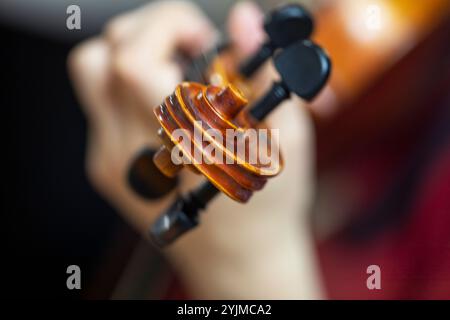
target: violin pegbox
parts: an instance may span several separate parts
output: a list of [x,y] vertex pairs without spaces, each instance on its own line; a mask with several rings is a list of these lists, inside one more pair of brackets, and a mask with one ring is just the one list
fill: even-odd
[[[225,87],[204,86],[197,84],[185,84],[178,87],[172,99],[169,99],[155,111],[162,126],[169,120],[182,127],[186,122],[183,118],[204,119],[203,115],[212,110],[215,116],[209,119],[208,126],[224,124],[221,128],[229,126],[236,126],[240,128],[253,128],[284,101],[294,94],[306,100],[310,100],[316,96],[327,82],[331,69],[331,62],[326,53],[321,47],[308,40],[303,40],[293,44],[274,57],[274,65],[280,76],[280,80],[274,81],[270,90],[264,95],[254,102],[249,110],[241,111],[246,104],[237,90],[231,86]],[[244,165],[240,166],[235,165],[195,166],[197,168],[209,168],[215,175],[214,177],[205,170],[201,171],[209,180],[187,194],[179,196],[174,202],[154,223],[150,229],[150,237],[157,246],[162,247],[170,244],[182,235],[197,226],[199,222],[199,214],[221,190],[236,201],[246,202],[254,191],[261,189],[268,178],[278,174],[281,170],[282,165],[281,158],[271,170],[264,172],[261,167]],[[173,138],[173,126],[170,130],[164,129],[165,134],[170,137],[173,144],[178,143]],[[190,95],[181,93],[185,90],[193,90]],[[189,148],[188,154],[194,154],[193,150]],[[164,113],[168,114],[167,119],[161,115]],[[191,99],[182,98],[191,96]]]
[[239,202],[246,202],[254,192],[262,189],[268,178],[275,176],[280,173],[282,166],[282,160],[279,154],[277,142],[272,136],[271,131],[254,122],[246,113],[240,112],[247,106],[247,100],[239,90],[231,84],[224,86],[203,85],[198,83],[184,82],[176,87],[174,93],[166,98],[162,104],[155,108],[154,112],[161,126],[158,132],[163,144],[154,157],[154,162],[161,172],[168,176],[175,176],[184,165],[202,174],[218,189],[233,199]]

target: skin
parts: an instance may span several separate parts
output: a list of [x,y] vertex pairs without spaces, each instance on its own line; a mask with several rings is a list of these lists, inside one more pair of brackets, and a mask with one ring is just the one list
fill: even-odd
[[[162,210],[168,206],[174,198],[174,193],[156,201],[142,200],[126,184],[126,173],[132,157],[145,146],[160,146],[156,133],[157,128],[152,109],[182,81],[181,69],[172,58],[175,52],[180,49],[193,56],[209,48],[218,36],[212,25],[198,8],[187,2],[164,1],[152,4],[114,18],[105,28],[102,34],[77,46],[69,56],[68,65],[74,86],[89,123],[89,136],[86,163],[87,174],[94,187],[145,237],[150,226]],[[312,299],[321,297],[321,286],[307,217],[314,188],[313,134],[310,118],[298,99],[292,98],[271,114],[267,122],[273,128],[279,128],[285,167],[282,173],[272,180],[245,205],[236,203],[224,196],[217,197],[203,214],[200,227],[181,238],[163,252],[179,274],[192,297],[214,299]],[[255,51],[265,38],[261,28],[262,14],[254,4],[241,1],[230,11],[228,31],[237,53],[237,58],[242,59]],[[276,76],[271,66],[266,66],[252,81],[251,85],[257,92],[264,92]],[[183,169],[179,191],[184,192],[199,184],[203,179]]]

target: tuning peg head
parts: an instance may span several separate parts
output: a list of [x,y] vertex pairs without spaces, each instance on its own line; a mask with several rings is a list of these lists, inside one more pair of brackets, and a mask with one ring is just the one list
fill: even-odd
[[282,79],[283,84],[292,92],[306,100],[310,100],[316,96],[323,87],[327,81],[331,71],[331,62],[326,52],[319,46],[308,40],[299,41],[288,47],[274,57],[274,63],[276,68]]
[[261,46],[257,53],[240,65],[239,72],[245,77],[251,77],[257,69],[269,58],[270,58],[277,49],[284,48],[297,41],[309,38],[313,30],[313,20],[309,13],[301,6],[295,4],[291,4],[279,8],[275,10],[268,16],[264,25],[264,28],[268,36],[268,41]]
[[195,212],[190,216],[186,211],[186,206],[187,200],[183,198],[178,198],[166,212],[155,220],[149,231],[150,237],[154,245],[159,248],[162,248],[169,245],[182,235],[194,228],[198,225],[198,208],[192,208]]
[[297,4],[290,4],[273,11],[267,18],[265,23],[264,28],[273,46],[279,48],[284,48],[296,41],[306,39],[310,37],[313,31],[314,25],[313,20],[309,12],[301,6]]

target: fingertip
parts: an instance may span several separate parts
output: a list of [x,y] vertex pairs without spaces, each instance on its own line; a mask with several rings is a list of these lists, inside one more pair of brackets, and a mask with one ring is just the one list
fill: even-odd
[[251,1],[243,1],[237,3],[231,10],[228,22],[228,30],[231,40],[236,47],[239,53],[243,56],[247,56],[255,52],[264,40],[265,36],[263,29],[263,22],[264,16],[262,11],[258,5]]

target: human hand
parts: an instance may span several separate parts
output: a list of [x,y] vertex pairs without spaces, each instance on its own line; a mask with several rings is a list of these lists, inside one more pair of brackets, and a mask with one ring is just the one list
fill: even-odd
[[[157,125],[152,111],[182,80],[182,70],[173,59],[174,52],[180,49],[194,56],[208,48],[214,41],[216,34],[213,27],[197,8],[186,2],[165,2],[152,4],[114,19],[107,27],[103,35],[80,45],[70,55],[69,64],[73,81],[89,123],[89,143],[86,162],[88,176],[97,190],[115,206],[136,229],[145,234],[160,212],[168,206],[174,198],[174,193],[155,201],[143,200],[132,191],[126,182],[126,174],[133,156],[145,146],[159,146],[156,135]],[[309,207],[313,186],[312,149],[312,132],[310,120],[297,99],[293,98],[275,111],[268,119],[269,126],[280,129],[280,141],[285,162],[284,171],[268,183],[264,190],[255,194],[247,205],[238,204],[224,196],[216,198],[203,214],[200,227],[182,237],[165,251],[194,296],[205,298],[314,298],[319,294],[314,258],[305,215]],[[243,58],[256,50],[264,37],[261,27],[262,15],[255,6],[249,3],[240,3],[233,9],[229,19],[229,33],[239,57]],[[252,80],[252,87],[263,92],[275,76],[273,69],[268,66]],[[181,191],[189,190],[199,183],[199,178],[186,170],[181,175]]]

